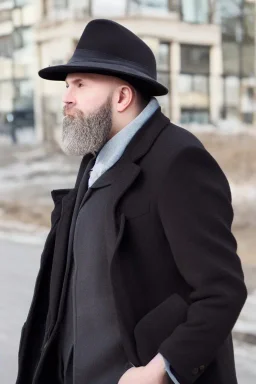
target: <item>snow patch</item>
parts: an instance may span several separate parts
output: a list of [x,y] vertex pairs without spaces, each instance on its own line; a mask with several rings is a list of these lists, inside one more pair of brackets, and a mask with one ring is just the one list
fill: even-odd
[[[256,290],[249,295],[248,296],[244,306],[233,330],[241,333],[251,334],[256,336]],[[256,358],[256,353],[255,355]],[[256,352],[256,348],[255,351]]]
[[236,184],[232,182],[229,182],[232,194],[233,200],[237,203],[242,203],[245,201],[248,203],[256,201],[256,185],[251,184],[253,183],[243,184]]

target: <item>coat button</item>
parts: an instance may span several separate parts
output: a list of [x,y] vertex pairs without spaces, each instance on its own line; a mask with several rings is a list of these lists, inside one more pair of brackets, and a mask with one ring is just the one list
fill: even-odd
[[202,365],[199,367],[200,371],[204,371],[205,367],[206,366]]
[[192,373],[193,375],[197,375],[199,371],[199,369],[197,368],[193,368]]

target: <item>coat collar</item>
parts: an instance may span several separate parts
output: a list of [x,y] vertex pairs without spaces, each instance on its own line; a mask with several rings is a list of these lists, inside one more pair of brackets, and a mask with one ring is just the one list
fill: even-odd
[[[136,179],[141,171],[141,167],[137,162],[148,152],[158,136],[161,132],[171,121],[161,112],[160,106],[156,111],[133,137],[118,162],[97,179],[93,185],[88,189],[84,197],[81,205],[83,205],[91,195],[96,188],[101,188],[111,184],[112,185],[111,196],[106,209],[106,238],[107,256],[110,266],[115,252],[122,237],[122,231],[124,230],[125,218],[124,216],[120,217],[120,224],[118,228],[117,221],[116,208],[119,201]],[[76,189],[78,187],[84,172],[90,161],[93,161],[94,156],[91,153],[83,157],[80,167],[76,183]]]
[[[115,237],[114,226],[115,208],[118,202],[121,197],[140,173],[140,167],[136,162],[145,155],[153,144],[159,134],[170,121],[161,111],[161,107],[158,107],[154,114],[150,117],[133,137],[127,146],[124,152],[118,161],[95,181],[87,191],[82,201],[81,206],[86,202],[93,192],[92,191],[112,184],[111,198],[113,203],[109,205],[108,211],[109,217],[111,214],[113,219],[112,232],[110,225],[109,242],[113,244]],[[89,163],[93,163],[97,155],[88,154],[83,159],[79,171],[76,183],[77,188],[78,187],[84,172]]]
[[99,188],[115,183],[117,180],[120,183],[129,176],[128,174],[130,169],[132,175],[137,166],[136,163],[139,159],[145,155],[150,148],[161,131],[169,122],[169,120],[166,116],[162,114],[160,106],[156,111],[144,124],[140,129],[133,137],[127,146],[124,152],[118,162],[116,163],[93,183],[91,187],[93,189]]
[[[162,130],[169,124],[170,120],[161,112],[161,108],[159,107],[155,112],[132,138],[118,162],[116,163],[95,181],[89,189],[86,200],[91,194],[94,189],[100,188],[108,185],[117,183],[116,192],[116,197],[122,194],[122,189],[124,190],[129,187],[129,184],[136,178],[140,171],[140,166],[135,163],[147,153]],[[87,153],[82,159],[79,169],[74,189],[53,190],[51,194],[54,201],[55,202],[64,196],[70,193],[76,193],[87,166],[91,163],[93,165],[98,154]]]

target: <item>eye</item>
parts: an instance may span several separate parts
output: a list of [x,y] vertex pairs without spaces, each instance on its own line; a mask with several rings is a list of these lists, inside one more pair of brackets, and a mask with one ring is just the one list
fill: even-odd
[[82,83],[79,83],[79,88],[80,88],[84,85]]

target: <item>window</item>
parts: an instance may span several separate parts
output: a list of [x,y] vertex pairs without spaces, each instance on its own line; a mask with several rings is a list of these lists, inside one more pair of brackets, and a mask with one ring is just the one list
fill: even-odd
[[169,89],[170,85],[169,83],[170,73],[170,47],[169,43],[161,42],[163,43],[160,42],[158,46],[158,50],[156,55],[157,69],[157,78],[159,82],[160,82]]
[[170,74],[168,72],[164,72],[158,71],[157,76],[157,81],[161,83],[163,85],[169,89],[170,87]]
[[[123,16],[126,14],[130,14],[135,15],[140,14],[161,15],[166,14],[170,11],[171,12],[180,12],[180,4],[181,0],[111,0],[111,6],[109,6],[109,2],[105,0],[92,0],[92,10],[93,16],[105,15],[114,16],[116,15]],[[88,3],[91,0],[87,0]],[[74,1],[79,2],[79,0]]]
[[240,121],[241,115],[244,122],[248,122],[252,121],[252,102],[249,96],[244,93],[243,79],[244,80],[255,76],[255,11],[255,2],[242,0],[219,0],[218,4],[219,20],[221,24],[222,36],[223,72],[224,72],[223,83],[223,99],[222,118]]
[[208,94],[209,90],[209,78],[208,76],[200,75],[180,74],[179,79],[179,92],[182,93],[195,92],[197,93]]
[[209,90],[209,80],[208,76],[198,75],[194,75],[193,78],[193,89],[195,92],[207,94]]
[[110,15],[110,11],[109,8],[113,11],[114,10],[115,11],[118,7],[120,3],[124,3],[126,1],[124,0],[120,0],[118,5],[117,3],[116,5],[116,0],[111,1],[111,7],[109,7],[109,3],[105,0],[71,0],[70,4],[71,6],[70,8],[78,15],[82,17],[87,16],[92,16],[92,14],[93,10],[97,12],[95,13],[101,15],[106,13]]
[[234,0],[219,0],[218,7],[222,32],[222,39],[223,43],[222,47],[223,55],[223,63],[224,73],[227,75],[240,75],[245,77],[254,76],[255,36],[254,32],[255,16],[255,1],[250,2],[242,0],[232,1]]
[[164,13],[168,13],[169,11],[169,0],[128,0],[128,4],[127,8],[129,13],[135,14],[139,13],[143,13],[155,15],[157,13],[163,14]]
[[182,11],[183,21],[192,23],[196,23],[201,24],[210,22],[209,21],[209,0],[182,0]]
[[[167,42],[159,42],[158,49],[156,56],[157,68],[157,80],[162,84],[169,89],[170,89],[170,44]],[[167,115],[168,117],[170,114],[170,103],[169,94],[157,98],[161,106],[163,113]]]
[[57,10],[60,9],[66,9],[68,6],[68,0],[53,0],[53,8]]
[[[93,17],[102,16],[112,16],[110,17],[119,16],[124,16],[126,12],[126,8],[128,5],[125,0],[111,0],[111,3],[105,0],[93,0],[91,4],[91,8]],[[87,4],[89,10],[90,9],[89,0],[87,0]]]
[[14,100],[15,108],[16,110],[25,109],[32,109],[33,107],[33,82],[30,80],[15,80],[15,85],[14,83],[15,89],[15,95]]
[[234,120],[239,118],[239,114],[240,94],[240,81],[238,77],[234,76],[226,76],[228,77],[223,77],[223,105],[222,112],[221,114],[223,119]]
[[30,80],[17,80],[16,78],[15,82],[16,96],[23,97],[32,97],[33,95],[33,82]]
[[20,49],[32,44],[33,40],[33,35],[32,28],[28,27],[18,27],[20,28],[16,28],[13,32],[13,37],[14,49]]
[[181,45],[181,72],[186,73],[205,74],[209,74],[210,56],[210,48],[207,46],[182,45]]
[[181,124],[189,124],[193,123],[200,124],[208,124],[209,122],[209,112],[206,108],[206,110],[186,109],[182,109],[181,112]]
[[228,41],[223,41],[222,45],[223,59],[223,67],[225,75],[240,75],[245,77],[254,76],[254,48],[252,45],[244,43],[242,44],[237,44],[236,42]]
[[0,39],[0,57],[7,57],[11,58],[12,56],[12,36],[10,35],[6,35],[8,36],[1,36]]
[[254,88],[252,87],[248,87],[247,90],[247,95],[249,99],[253,101],[254,97]]
[[7,10],[1,10],[0,13],[0,22],[10,21],[12,18],[12,14],[10,9],[5,9]]
[[181,12],[182,0],[169,0],[169,11],[172,12],[176,12],[180,14]]
[[44,17],[46,17],[48,13],[48,0],[42,0],[42,13]]
[[246,84],[245,80],[243,84],[242,83],[243,88],[243,92],[241,96],[241,103],[242,121],[247,124],[252,124],[253,122],[255,108],[254,93],[254,87],[251,85]]
[[167,70],[169,70],[170,66],[170,47],[169,43],[160,43],[158,48],[157,63],[158,69]]
[[222,45],[223,63],[223,69],[225,74],[230,75],[239,75],[239,70],[240,72],[239,65],[239,49],[238,45],[234,42],[227,42],[223,41]]
[[239,102],[239,96],[240,82],[238,77],[233,76],[229,76],[225,78],[224,83],[225,90],[224,92],[226,96],[226,102],[228,106],[237,106]]
[[197,107],[204,107],[208,105],[209,99],[209,62],[210,58],[209,51],[210,51],[209,47],[201,46],[185,45],[181,45],[181,73],[179,76],[179,89],[181,96],[181,105],[184,107],[189,107],[193,103],[195,103]]
[[253,124],[253,113],[249,112],[245,113],[243,113],[242,116],[242,121],[246,124]]
[[14,5],[17,6],[17,7],[26,5],[32,2],[32,0],[14,0]]
[[183,119],[188,120],[193,122],[193,119],[199,120],[205,118],[200,115],[191,115],[194,107],[197,112],[198,109],[202,110],[208,108],[209,104],[209,64],[210,56],[209,54],[210,48],[206,46],[181,45],[181,73],[179,76],[179,81],[180,103],[185,112]]

